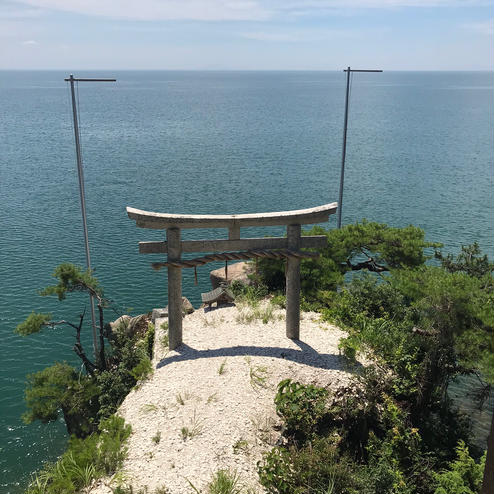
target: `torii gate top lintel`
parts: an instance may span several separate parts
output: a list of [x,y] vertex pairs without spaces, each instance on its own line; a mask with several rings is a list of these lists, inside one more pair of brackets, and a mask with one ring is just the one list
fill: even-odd
[[[146,254],[167,254],[167,261],[163,263],[153,263],[153,267],[159,268],[165,265],[168,269],[168,307],[169,329],[169,349],[173,350],[182,344],[182,308],[181,269],[200,266],[206,263],[221,260],[237,260],[268,257],[286,260],[286,333],[288,338],[299,339],[300,320],[300,259],[307,257],[315,257],[317,253],[300,251],[304,248],[324,247],[327,243],[327,236],[301,236],[301,225],[327,222],[330,214],[336,213],[338,204],[334,202],[312,208],[288,211],[231,215],[194,215],[161,213],[145,211],[129,207],[126,208],[129,218],[135,220],[137,227],[166,230],[166,242],[139,242],[139,252]],[[228,240],[203,240],[181,241],[181,230],[185,228],[228,228]],[[281,226],[287,226],[287,238],[241,238],[240,228],[254,226]],[[195,259],[181,259],[182,252],[217,252]],[[244,252],[238,252],[239,249],[249,249]],[[218,253],[220,249],[228,252]]]
[[199,215],[177,214],[150,212],[129,207],[126,208],[128,217],[135,220],[138,227],[154,229],[183,228],[223,228],[257,226],[269,226],[295,224],[312,224],[328,221],[330,214],[334,214],[337,209],[337,202],[311,208],[296,210],[276,212],[221,215]]

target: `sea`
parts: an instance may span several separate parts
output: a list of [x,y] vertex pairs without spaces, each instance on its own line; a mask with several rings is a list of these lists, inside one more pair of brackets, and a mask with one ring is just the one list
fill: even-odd
[[[343,71],[314,72],[236,71],[109,71],[73,71],[75,77],[116,78],[116,82],[80,82],[76,86],[85,177],[88,231],[94,271],[115,308],[106,315],[109,320],[123,313],[139,314],[167,304],[166,271],[152,271],[150,264],[161,256],[138,254],[138,241],[164,239],[164,232],[140,229],[126,216],[126,206],[161,212],[206,214],[263,212],[306,208],[337,201],[340,180],[346,75]],[[52,271],[61,261],[85,265],[85,259],[69,87],[65,80],[70,71],[0,71],[0,493],[16,494],[23,491],[32,473],[62,453],[67,440],[63,422],[25,425],[21,419],[26,376],[58,361],[80,365],[72,350],[74,335],[70,328],[46,329],[40,334],[24,338],[13,333],[14,327],[33,311],[51,312],[55,318],[75,321],[88,303],[82,294],[72,294],[64,301],[39,296],[37,291],[53,282]],[[343,225],[366,219],[401,227],[411,224],[424,228],[428,240],[442,243],[444,252],[457,253],[461,246],[477,241],[484,252],[494,259],[493,211],[494,109],[493,72],[385,72],[352,74],[342,217]],[[201,292],[209,291],[209,271],[222,265],[212,264],[198,269],[198,286],[192,270],[183,270],[183,293],[198,308]],[[227,238],[225,230],[183,231],[183,238]],[[488,413],[474,412],[480,441],[485,441],[490,421]],[[244,236],[283,235],[281,227],[242,229]],[[469,388],[465,385],[455,393],[467,408]],[[85,344],[90,352],[89,327],[85,327]],[[333,216],[325,227],[335,228],[337,219]]]

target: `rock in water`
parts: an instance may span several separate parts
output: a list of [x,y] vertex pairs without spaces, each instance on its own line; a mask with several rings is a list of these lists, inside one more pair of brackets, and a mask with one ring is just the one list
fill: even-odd
[[131,318],[131,316],[127,315],[122,315],[122,316],[116,319],[115,321],[111,322],[110,323],[111,330],[114,331],[117,329],[120,324],[124,323],[126,328]]
[[251,281],[248,276],[248,275],[252,274],[253,270],[252,266],[246,262],[236,262],[238,263],[228,264],[227,277],[226,276],[224,267],[210,272],[210,277],[212,288],[215,289],[219,287],[223,283],[231,284],[232,281],[238,281],[246,285],[250,285]]

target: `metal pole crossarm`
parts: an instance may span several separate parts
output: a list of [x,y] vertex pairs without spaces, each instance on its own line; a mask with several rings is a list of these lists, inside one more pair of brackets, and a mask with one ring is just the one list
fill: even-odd
[[72,81],[77,82],[116,82],[116,79],[105,78],[99,79],[101,78],[75,78],[71,75],[69,78],[65,78],[64,81],[68,82]]
[[381,69],[353,69],[347,68],[349,69],[343,69],[344,72],[349,72],[347,71],[354,72],[383,72],[383,70]]

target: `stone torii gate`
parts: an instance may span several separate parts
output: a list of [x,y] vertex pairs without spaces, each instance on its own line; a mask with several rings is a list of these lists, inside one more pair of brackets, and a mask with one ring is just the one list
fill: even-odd
[[[158,268],[164,266],[168,267],[168,307],[169,329],[169,349],[173,350],[182,344],[182,282],[181,269],[199,266],[213,261],[264,258],[287,259],[286,276],[286,336],[291,339],[299,339],[300,327],[300,262],[301,258],[316,257],[317,253],[300,251],[301,248],[314,248],[327,246],[327,236],[301,236],[301,225],[326,222],[337,209],[337,202],[308,209],[277,212],[232,215],[186,215],[150,212],[126,207],[128,216],[136,221],[136,227],[155,229],[166,229],[166,241],[139,242],[139,252],[145,254],[167,254],[167,261],[163,263],[154,263],[153,267]],[[180,241],[182,228],[228,228],[228,239]],[[240,238],[240,227],[279,226],[287,226],[287,237]],[[181,254],[193,252],[216,253],[195,259],[182,259]]]

